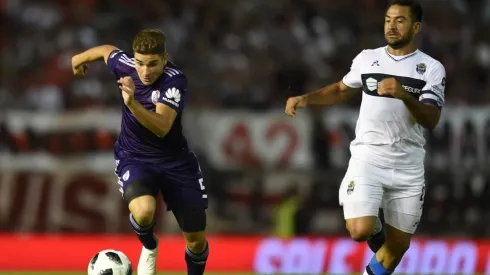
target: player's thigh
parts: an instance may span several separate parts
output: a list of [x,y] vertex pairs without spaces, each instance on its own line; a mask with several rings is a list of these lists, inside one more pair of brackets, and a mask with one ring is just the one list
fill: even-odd
[[339,203],[343,206],[344,216],[345,220],[350,220],[363,217],[377,216],[382,202],[384,192],[383,189],[383,183],[386,179],[388,171],[365,162],[351,159],[345,176],[342,181],[339,191]]
[[207,194],[204,181],[201,173],[199,169],[195,170],[191,170],[184,173],[176,173],[176,171],[170,171],[165,174],[165,184],[162,190],[162,194],[168,209],[173,212],[182,231],[188,233],[204,231],[206,227],[206,210],[208,207],[208,203]]
[[119,190],[122,194],[123,199],[129,204],[134,200],[141,197],[140,201],[144,204],[145,201],[150,201],[150,198],[141,198],[150,196],[156,198],[160,189],[158,179],[158,173],[149,165],[142,163],[129,160],[116,160],[116,166],[115,173],[118,178]]
[[[207,195],[203,193],[200,189],[190,186],[190,183],[183,184],[182,181],[178,181],[170,180],[162,192],[168,209],[172,211],[181,230],[186,233],[193,233],[204,232],[206,228],[206,210],[208,206],[207,199]],[[188,235],[191,237],[196,235]]]
[[399,230],[406,233],[414,234],[417,228],[421,218],[423,209],[423,205],[425,194],[425,180],[423,170],[423,168],[419,169],[404,170],[396,170],[394,174],[393,183],[393,187],[385,190],[384,213],[386,223]]

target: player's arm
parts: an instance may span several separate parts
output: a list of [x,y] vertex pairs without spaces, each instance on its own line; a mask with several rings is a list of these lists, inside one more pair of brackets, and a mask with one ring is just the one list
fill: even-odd
[[346,101],[352,97],[354,93],[359,89],[347,86],[343,81],[340,81],[324,87],[316,91],[307,94],[302,96],[305,100],[306,105],[330,105],[342,103]]
[[109,56],[113,51],[118,49],[114,46],[110,45],[100,45],[102,46],[97,46],[89,49],[83,52],[72,57],[72,65],[73,71],[75,75],[85,75],[87,69],[86,64],[97,61],[104,61],[107,65]]
[[316,91],[300,96],[292,97],[287,100],[285,112],[290,116],[295,117],[296,115],[296,109],[303,108],[309,105],[330,105],[342,103],[350,99],[355,92],[362,86],[362,80],[360,70],[362,55],[362,51],[353,61],[351,67],[350,72],[340,81],[324,87]]
[[432,103],[425,103],[418,100],[406,92],[404,94],[401,99],[409,110],[413,117],[416,119],[417,123],[421,125],[425,128],[430,130],[434,129],[437,125],[439,121],[441,113],[440,109],[436,105]]
[[140,103],[135,100],[134,99],[131,103],[126,105],[138,121],[149,130],[159,137],[164,137],[170,130],[177,116],[177,112],[168,106],[161,103],[157,103],[156,110],[155,112],[145,109]]
[[174,78],[158,90],[159,94],[157,101],[155,113],[145,108],[138,101],[134,100],[134,92],[135,88],[131,77],[127,77],[121,78],[118,82],[122,90],[122,94],[125,104],[139,122],[149,130],[159,137],[164,137],[170,131],[177,116],[183,109],[184,105],[187,88],[187,83],[185,77],[181,76],[174,76]]
[[393,78],[382,80],[377,92],[380,94],[389,94],[403,101],[405,105],[417,122],[425,128],[431,130],[437,126],[441,115],[441,110],[444,103],[445,77],[445,70],[441,63],[437,63],[428,73],[426,84],[422,90],[419,99],[415,98],[408,92]]
[[110,45],[100,45],[102,46],[97,46],[89,49],[81,53],[74,56],[73,56],[72,60],[72,64],[79,64],[77,65],[89,63],[96,61],[102,61],[102,60],[106,63],[111,52],[118,49],[114,46]]

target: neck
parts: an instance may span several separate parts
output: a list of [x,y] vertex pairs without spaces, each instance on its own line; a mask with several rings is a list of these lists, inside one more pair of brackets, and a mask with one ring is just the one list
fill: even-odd
[[397,56],[402,56],[410,54],[416,51],[417,49],[415,43],[409,43],[409,44],[401,48],[396,49],[392,48],[388,45],[388,47],[387,49],[390,54]]

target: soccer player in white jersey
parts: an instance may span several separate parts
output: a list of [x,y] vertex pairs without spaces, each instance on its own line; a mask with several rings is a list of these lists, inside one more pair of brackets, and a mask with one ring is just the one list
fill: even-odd
[[361,87],[363,92],[359,116],[356,127],[356,136],[350,145],[351,157],[347,171],[339,189],[339,201],[343,208],[347,228],[354,241],[368,241],[369,246],[375,254],[363,274],[378,275],[392,274],[409,247],[411,238],[416,229],[421,217],[425,186],[424,175],[425,140],[423,135],[424,129],[434,129],[438,123],[444,101],[445,79],[445,69],[441,63],[416,48],[415,38],[421,30],[423,11],[420,4],[412,0],[396,0],[391,3],[385,14],[384,33],[388,45],[377,49],[364,50],[354,58],[350,71],[343,80],[308,94],[287,99],[285,112],[295,118],[297,109],[310,105],[330,105],[343,102]]

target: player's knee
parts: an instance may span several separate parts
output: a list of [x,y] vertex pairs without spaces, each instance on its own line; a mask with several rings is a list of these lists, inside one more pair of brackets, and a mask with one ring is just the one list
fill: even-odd
[[206,234],[202,231],[200,232],[184,233],[186,244],[189,249],[190,250],[195,253],[199,253],[203,252],[206,248],[207,243],[205,235]]
[[372,230],[367,230],[364,228],[354,228],[349,231],[350,235],[352,239],[353,240],[357,242],[362,242],[368,240],[369,238],[372,234]]
[[134,211],[130,212],[132,213],[134,218],[139,225],[146,226],[150,225],[153,221],[154,217],[154,209],[153,209],[146,207],[142,207],[144,208],[139,208]]
[[351,238],[355,241],[360,242],[368,240],[372,235],[374,230],[374,227],[372,223],[369,219],[360,218],[358,219],[351,219],[346,221],[346,226],[350,234]]
[[202,253],[206,248],[207,243],[204,239],[204,241],[201,241],[187,242],[187,246],[189,249],[190,250],[195,253]]
[[137,223],[142,226],[147,226],[152,224],[154,217],[156,207],[156,203],[155,199],[151,196],[143,196],[132,200],[129,205],[129,209]]

